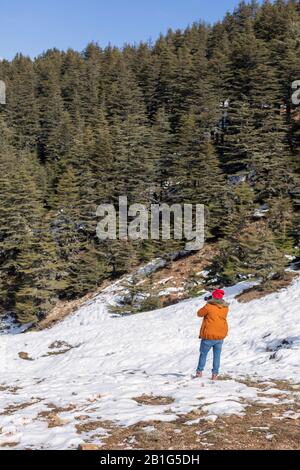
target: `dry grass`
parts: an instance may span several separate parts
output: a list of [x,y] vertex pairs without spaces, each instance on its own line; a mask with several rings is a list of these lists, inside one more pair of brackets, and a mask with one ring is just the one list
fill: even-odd
[[1,447],[6,448],[13,448],[17,446],[18,444],[18,442],[5,442],[7,443],[3,442],[5,443],[1,443]]
[[3,410],[0,414],[1,415],[10,415],[14,414],[14,413],[31,406],[38,402],[39,402],[43,399],[38,398],[34,398],[31,402],[26,402],[18,404],[10,405]]
[[59,413],[64,413],[68,411],[72,411],[76,409],[76,404],[75,406],[72,402],[68,405],[60,407],[52,403],[48,403],[47,406],[48,410],[40,411],[37,416],[38,419],[42,419],[48,423],[48,428],[54,428],[59,426],[63,426],[69,421],[67,421],[63,419],[58,416]]
[[187,281],[191,271],[199,272],[206,268],[210,262],[213,257],[217,254],[218,248],[216,244],[206,244],[201,250],[195,253],[178,260],[170,263],[168,266],[154,273],[153,278],[154,281],[159,281],[172,276],[172,280],[171,281],[174,286],[179,287],[181,286],[183,281]]
[[81,433],[85,433],[97,430],[98,429],[112,430],[115,426],[111,422],[107,421],[104,421],[98,420],[96,421],[81,422],[75,425],[77,432],[81,434]]
[[[300,384],[296,383],[292,384],[292,383],[286,380],[271,380],[272,385],[273,383],[272,388],[275,388],[279,390],[293,392],[300,390]],[[270,387],[270,383],[271,382],[260,379],[259,381],[255,381],[250,377],[247,377],[243,378],[239,378],[237,381],[246,385],[249,387],[253,387],[261,389],[265,391],[269,389]],[[224,380],[228,379],[228,377],[224,376],[221,378]]]
[[6,391],[10,393],[15,395],[16,393],[17,395],[17,391],[21,389],[21,387],[15,386],[11,387],[6,385],[1,384],[3,385],[0,385],[0,392],[2,391]]
[[289,287],[297,275],[296,273],[290,272],[286,272],[284,279],[273,280],[269,282],[267,286],[261,286],[253,287],[244,291],[243,293],[239,294],[236,298],[239,302],[243,303],[247,303],[253,300],[261,298],[265,296]]
[[50,409],[42,411],[38,413],[37,418],[46,421],[48,425],[48,428],[52,428],[62,426],[68,422],[58,416],[59,413],[71,411],[75,409],[76,407],[75,405],[71,404],[64,407],[58,407],[52,403],[48,403],[47,406]]
[[60,413],[72,411],[76,409],[76,405],[74,404],[70,404],[63,407],[58,407],[57,405],[50,403],[48,403],[47,406],[51,411],[52,412],[57,413],[55,414]]
[[[103,444],[97,448],[105,450],[137,449],[154,450],[191,450],[195,449],[210,450],[300,450],[300,419],[293,420],[283,416],[284,412],[291,411],[295,412],[299,411],[299,397],[295,395],[293,403],[284,403],[277,405],[270,405],[248,402],[243,417],[235,415],[220,417],[213,423],[205,419],[205,415],[200,408],[186,415],[179,416],[176,421],[169,422],[153,421],[141,422],[128,427],[118,426],[114,423],[106,421],[96,421],[80,423],[76,426],[78,433],[94,431],[101,428],[109,431],[107,436],[102,436]],[[285,399],[288,392],[295,392],[295,388],[300,387],[300,384],[291,384],[285,381],[275,381],[271,387],[282,390],[282,394],[278,393],[275,397]],[[143,395],[135,399],[139,402],[145,404],[162,404],[159,397]],[[271,386],[245,379],[240,382],[260,389],[264,391]],[[188,426],[186,422],[197,420],[199,422]],[[155,430],[146,430],[151,426]]]
[[140,395],[142,396],[132,398],[136,401],[136,402],[142,405],[168,405],[173,403],[174,399],[170,397],[161,396],[147,395]]
[[[140,449],[167,450],[176,449],[180,450],[205,449],[225,450],[246,449],[252,449],[269,450],[273,449],[300,450],[300,431],[299,420],[291,422],[288,418],[277,419],[279,415],[291,408],[286,406],[276,406],[276,413],[273,406],[267,409],[265,405],[251,405],[247,408],[244,417],[234,416],[220,418],[214,423],[202,420],[198,424],[190,425],[184,424],[189,420],[199,419],[199,411],[181,417],[173,422],[156,422],[158,421],[140,423],[127,427],[115,427],[110,424],[110,435],[105,438],[101,449],[117,450],[127,448]],[[151,432],[144,431],[146,426],[152,426],[156,429]],[[100,426],[105,428],[104,423]]]
[[48,356],[65,354],[66,353],[72,349],[78,348],[81,344],[82,343],[75,345],[71,345],[63,341],[55,341],[54,343],[50,344],[48,348],[52,350],[46,354],[45,354],[41,357],[46,357]]
[[48,428],[52,428],[62,426],[67,423],[67,421],[60,418],[56,413],[48,411],[43,411],[39,413],[38,414],[37,418],[45,420],[48,424]]
[[[153,280],[154,284],[158,284],[165,279],[171,278],[165,283],[160,285],[159,291],[169,287],[179,288],[184,286],[189,279],[192,272],[202,272],[209,264],[218,251],[218,248],[216,244],[206,244],[200,251],[168,264],[169,265],[153,274]],[[167,306],[174,304],[186,298],[185,293],[180,291],[161,297],[162,305]],[[199,290],[201,290],[201,286],[199,286]]]

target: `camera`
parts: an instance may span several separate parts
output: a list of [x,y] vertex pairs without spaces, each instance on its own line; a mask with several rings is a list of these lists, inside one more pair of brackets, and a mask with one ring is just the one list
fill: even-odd
[[205,301],[211,300],[212,299],[212,295],[209,293],[210,294],[206,294],[204,298]]

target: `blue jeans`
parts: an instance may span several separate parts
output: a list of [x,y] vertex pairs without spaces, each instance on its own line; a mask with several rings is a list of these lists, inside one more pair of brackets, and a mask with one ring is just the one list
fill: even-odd
[[213,348],[213,366],[212,373],[218,375],[220,366],[220,361],[221,353],[223,342],[223,340],[208,340],[202,339],[200,345],[200,354],[199,361],[197,369],[198,372],[203,371],[205,367],[207,356],[207,355],[211,348]]

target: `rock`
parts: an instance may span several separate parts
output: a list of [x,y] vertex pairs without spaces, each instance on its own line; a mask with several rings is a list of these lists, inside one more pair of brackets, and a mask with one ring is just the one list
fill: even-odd
[[96,445],[92,444],[83,443],[78,446],[78,450],[89,451],[93,451],[100,450],[100,447]]
[[29,356],[27,352],[19,352],[18,355],[21,359],[31,361],[32,361],[34,360],[30,357]]
[[67,421],[62,419],[55,413],[49,413],[48,418],[47,416],[48,426],[50,428],[62,426],[67,423]]
[[89,417],[86,415],[78,415],[80,416],[76,416],[75,419],[81,421],[85,420]]

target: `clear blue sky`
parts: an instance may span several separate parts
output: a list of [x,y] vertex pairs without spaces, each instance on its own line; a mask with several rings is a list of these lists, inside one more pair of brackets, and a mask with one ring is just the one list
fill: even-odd
[[110,42],[115,45],[121,46],[126,42],[132,43],[151,38],[155,40],[161,32],[165,33],[168,28],[182,28],[195,21],[201,19],[207,22],[213,22],[222,18],[226,11],[231,10],[238,4],[238,0],[0,0],[0,58],[11,59],[18,52],[34,57],[49,48],[54,47],[65,50],[69,47],[82,51],[89,41],[99,42],[100,46],[105,46]]

